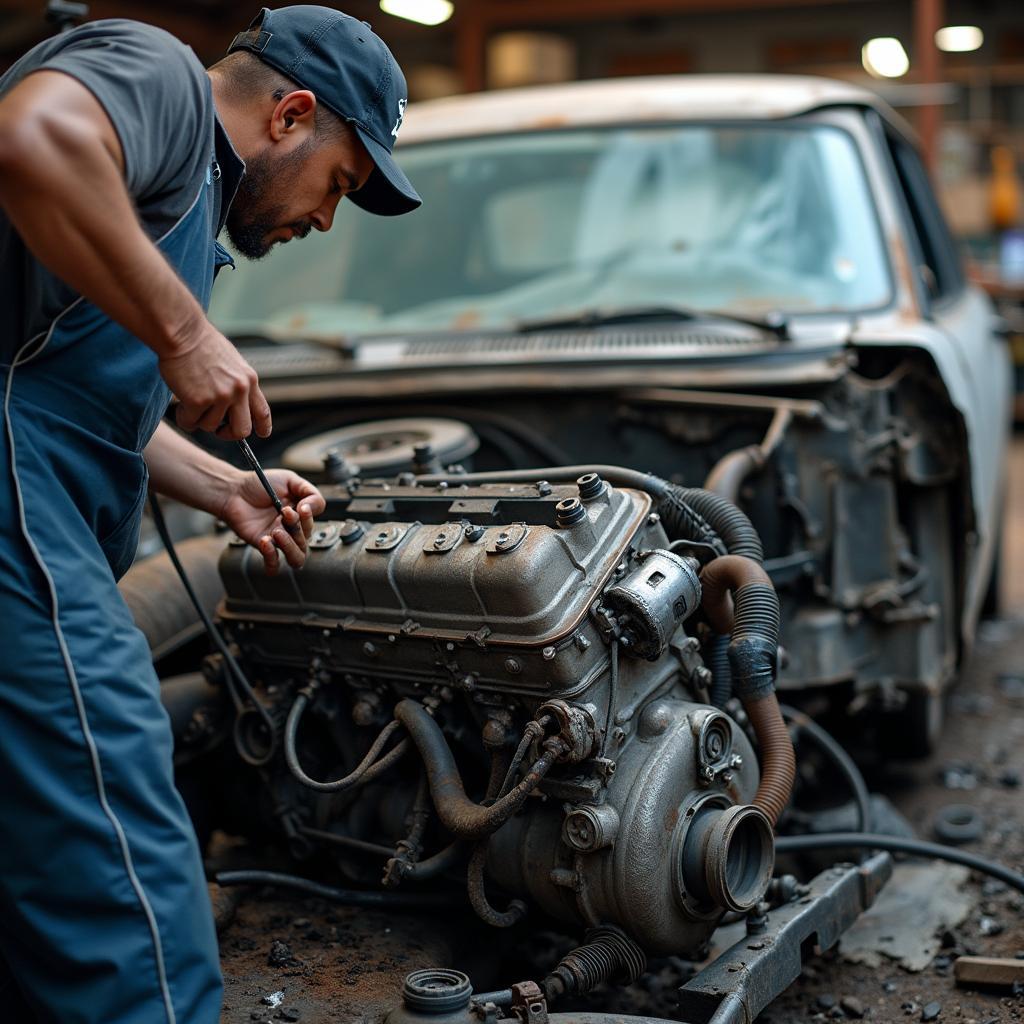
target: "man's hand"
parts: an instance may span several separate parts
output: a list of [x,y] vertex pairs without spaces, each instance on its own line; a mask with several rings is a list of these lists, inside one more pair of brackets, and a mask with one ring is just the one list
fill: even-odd
[[228,339],[202,317],[189,339],[161,357],[159,363],[161,375],[180,402],[176,411],[177,424],[189,433],[198,428],[215,434],[222,439],[237,440],[249,437],[253,430],[261,437],[269,437],[272,427],[270,408],[259,386],[256,373]]
[[267,476],[286,507],[284,513],[287,525],[300,527],[289,534],[255,473],[238,469],[199,447],[165,422],[161,422],[144,452],[153,490],[225,521],[237,534],[259,550],[264,557],[266,570],[271,576],[280,570],[282,556],[293,568],[300,568],[305,561],[306,542],[312,531],[313,519],[326,509],[325,500],[315,486],[292,472],[280,469],[268,471]]
[[[280,570],[281,555],[293,569],[300,569],[305,562],[308,538],[311,534],[314,517],[324,511],[327,503],[314,485],[287,469],[267,470],[267,476],[285,506],[283,523],[255,474],[242,473],[237,489],[225,502],[220,516],[239,536],[258,549],[263,556],[267,575],[274,575]],[[297,523],[301,528],[289,533],[285,525],[294,527]]]

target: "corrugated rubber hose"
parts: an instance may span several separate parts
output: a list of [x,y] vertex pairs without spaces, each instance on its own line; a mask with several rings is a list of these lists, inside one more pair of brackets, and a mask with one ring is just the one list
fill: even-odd
[[752,558],[732,555],[712,560],[701,573],[702,603],[713,631],[731,636],[728,652],[734,691],[743,704],[761,748],[762,776],[753,804],[763,810],[774,827],[787,803],[795,780],[795,757],[791,740],[774,691],[779,633],[779,607],[777,595],[765,570]]

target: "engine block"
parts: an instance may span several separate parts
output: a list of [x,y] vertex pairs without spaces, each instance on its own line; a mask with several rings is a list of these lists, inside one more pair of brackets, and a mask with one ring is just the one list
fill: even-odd
[[[291,838],[325,833],[395,846],[384,880],[391,885],[432,874],[419,862],[426,836],[475,842],[468,878],[471,899],[485,921],[510,924],[517,914],[492,911],[482,893],[482,875],[568,924],[617,924],[652,952],[687,953],[702,946],[724,910],[749,910],[764,894],[772,866],[772,826],[752,802],[759,780],[757,759],[744,731],[726,713],[706,703],[710,674],[701,656],[701,641],[682,627],[701,607],[698,563],[672,547],[647,491],[611,485],[592,472],[571,483],[418,483],[411,477],[326,488],[327,514],[315,527],[305,568],[267,577],[259,554],[242,542],[231,541],[219,562],[226,595],[219,613],[271,721],[288,725],[273,737],[236,727],[235,738],[243,757],[285,780],[275,791]],[[340,804],[312,791],[297,762],[357,776],[375,733],[399,728],[402,722],[420,758],[399,758],[392,772]],[[427,829],[421,796],[428,786],[438,820]]]

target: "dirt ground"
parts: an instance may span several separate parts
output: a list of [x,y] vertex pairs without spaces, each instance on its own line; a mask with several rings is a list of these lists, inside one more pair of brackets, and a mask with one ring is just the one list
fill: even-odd
[[[418,919],[328,906],[321,901],[264,894],[244,896],[233,922],[221,936],[226,989],[223,1024],[259,1021],[301,1021],[305,1024],[377,1024],[385,1008],[396,1003],[404,974],[421,966],[452,966],[468,971],[477,989],[499,987],[532,975],[513,973],[560,951],[534,936],[527,947],[506,948],[503,937],[449,913]],[[1010,489],[1004,543],[1003,618],[983,625],[975,649],[950,700],[941,751],[928,761],[875,770],[867,777],[873,792],[885,793],[922,838],[932,839],[935,813],[946,804],[969,804],[980,812],[984,825],[981,837],[966,848],[1024,871],[1024,440],[1017,439],[1011,453]],[[875,968],[847,962],[835,951],[807,962],[801,977],[759,1019],[763,1024],[861,1019],[879,1022],[928,1021],[992,1024],[1024,1020],[1024,992],[977,992],[955,987],[952,964],[959,954],[1024,958],[1024,897],[998,882],[971,875],[964,888],[971,908],[962,924],[943,930],[937,954],[923,970],[912,974],[886,959]],[[624,1013],[671,1015],[672,993],[690,967],[680,961],[664,961],[630,991],[603,992],[589,1006]]]

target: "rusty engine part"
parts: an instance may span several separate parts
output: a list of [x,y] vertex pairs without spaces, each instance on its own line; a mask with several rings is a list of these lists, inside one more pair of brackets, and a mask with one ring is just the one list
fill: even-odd
[[433,472],[454,463],[462,463],[477,451],[480,441],[468,425],[459,421],[436,417],[407,417],[353,424],[305,438],[287,448],[282,457],[283,464],[312,480],[338,484],[361,473],[373,477],[395,476],[403,472]]
[[[576,956],[577,984],[590,983],[619,963],[631,974],[640,952],[684,954],[701,949],[725,911],[748,912],[765,896],[774,862],[773,824],[792,786],[792,748],[773,695],[779,606],[759,564],[760,542],[744,514],[720,497],[614,467],[563,467],[544,471],[409,476],[328,486],[326,519],[315,526],[304,570],[267,578],[253,549],[232,540],[219,561],[226,592],[219,619],[255,687],[260,714],[246,707],[247,728],[233,728],[238,753],[266,791],[266,819],[249,827],[275,825],[297,859],[329,855],[344,879],[393,887],[454,874],[468,853],[465,880],[473,909],[495,927],[515,924],[531,905],[571,927],[606,928]],[[763,773],[743,727],[707,701],[712,675],[702,656],[716,636],[730,631],[731,686],[744,703],[763,757]],[[490,906],[484,881],[515,898],[503,912]],[[702,606],[716,633],[699,624]]]

